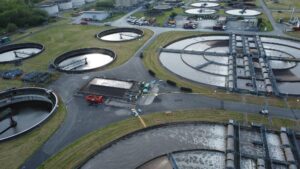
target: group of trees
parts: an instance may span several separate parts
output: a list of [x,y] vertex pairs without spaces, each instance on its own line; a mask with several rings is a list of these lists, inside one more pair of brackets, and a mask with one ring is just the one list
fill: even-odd
[[33,4],[40,1],[41,0],[0,0],[0,30],[4,30],[7,32],[13,32],[20,28],[28,27],[32,26],[36,26],[41,24],[48,20],[48,16],[47,13],[38,9],[34,8]]
[[96,7],[98,10],[107,9],[113,9],[114,7],[114,1],[110,0],[107,0],[103,1],[99,1],[96,3]]

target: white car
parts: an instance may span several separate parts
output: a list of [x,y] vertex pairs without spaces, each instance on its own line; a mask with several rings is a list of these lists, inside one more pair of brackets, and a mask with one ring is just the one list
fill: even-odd
[[268,115],[269,113],[268,109],[264,108],[258,112],[263,115]]

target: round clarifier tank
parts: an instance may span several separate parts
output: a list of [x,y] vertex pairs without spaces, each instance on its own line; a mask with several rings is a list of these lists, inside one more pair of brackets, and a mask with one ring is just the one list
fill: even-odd
[[238,16],[256,16],[261,14],[261,12],[256,10],[246,9],[234,9],[230,10],[227,10],[226,13],[231,15]]
[[38,126],[52,115],[55,111],[58,106],[58,101],[57,97],[53,91],[41,88],[21,88],[19,89],[11,89],[4,91],[0,92],[0,141],[11,139],[23,133],[28,132],[34,128]]
[[194,8],[190,9],[187,9],[185,12],[185,13],[193,15],[210,15],[216,13],[216,10],[212,9],[204,8]]
[[60,71],[72,73],[80,73],[90,71],[97,69],[102,68],[108,65],[113,62],[116,58],[116,54],[112,51],[107,49],[97,48],[84,48],[86,49],[81,49],[68,52],[63,54],[55,59],[54,64],[55,68]]
[[22,44],[17,44],[7,45],[0,48],[0,63],[6,63],[13,62],[30,58],[39,54],[44,50],[44,46],[40,44],[34,43],[20,43]]
[[171,10],[172,8],[172,6],[170,5],[164,4],[160,4],[155,6],[154,5],[153,9],[164,11]]
[[144,33],[142,30],[134,28],[114,28],[116,29],[111,29],[103,31],[97,34],[97,38],[103,41],[114,42],[122,42],[134,40],[141,38],[144,34]]
[[218,3],[208,2],[199,2],[197,3],[192,3],[191,6],[196,7],[208,8],[220,6],[219,5]]

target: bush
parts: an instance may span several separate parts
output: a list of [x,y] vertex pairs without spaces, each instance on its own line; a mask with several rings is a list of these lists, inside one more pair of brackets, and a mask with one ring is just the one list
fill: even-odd
[[[48,18],[48,16],[46,12],[35,8],[29,5],[25,1],[17,0],[12,0],[2,1],[0,0],[0,28],[5,29],[10,29],[10,31],[17,27],[23,28],[26,25],[31,26],[35,26],[43,24]],[[8,25],[10,24],[14,24],[16,26]]]
[[148,70],[148,72],[151,76],[155,76],[155,72],[151,71],[153,70]]
[[177,86],[176,82],[169,80],[165,81],[170,85],[173,86]]
[[10,33],[17,31],[18,27],[13,23],[8,23],[7,28],[6,26],[6,31]]
[[237,20],[243,20],[245,18],[243,16],[239,16],[238,15]]
[[184,87],[180,87],[180,90],[186,92],[192,92],[192,89],[190,88]]
[[174,19],[177,15],[177,13],[176,12],[172,12],[169,16],[170,18],[174,20]]
[[101,2],[97,2],[96,4],[96,8],[99,9],[110,9],[114,8],[114,4],[113,1],[103,1]]

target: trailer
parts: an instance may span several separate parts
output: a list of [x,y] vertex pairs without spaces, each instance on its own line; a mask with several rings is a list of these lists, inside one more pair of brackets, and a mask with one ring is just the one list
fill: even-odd
[[90,104],[100,104],[104,103],[104,97],[103,96],[93,95],[87,95],[85,98],[86,101]]

